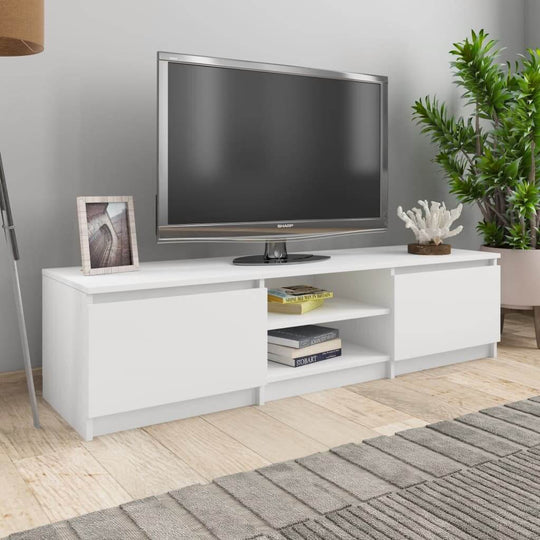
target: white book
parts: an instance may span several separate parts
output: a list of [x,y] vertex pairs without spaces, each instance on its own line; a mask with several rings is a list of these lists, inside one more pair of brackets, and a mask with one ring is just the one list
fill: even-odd
[[307,356],[336,349],[340,349],[342,345],[341,340],[339,338],[299,349],[300,348],[287,347],[287,346],[268,343],[268,353],[293,359]]

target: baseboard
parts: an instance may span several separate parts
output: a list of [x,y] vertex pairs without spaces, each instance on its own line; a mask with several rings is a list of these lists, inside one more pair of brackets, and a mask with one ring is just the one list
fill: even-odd
[[454,364],[491,357],[493,350],[493,343],[484,345],[432,355],[397,361],[394,363],[396,376],[405,374],[444,366]]
[[90,440],[94,436],[103,435],[114,432],[143,427],[175,420],[207,414],[219,411],[252,405],[256,403],[256,388],[175,403],[167,404],[155,407],[89,419],[85,429],[77,430],[86,440]]
[[267,384],[264,390],[265,400],[269,401],[335,388],[383,378],[387,376],[387,362],[363,366],[332,372],[308,376],[298,379],[291,379]]

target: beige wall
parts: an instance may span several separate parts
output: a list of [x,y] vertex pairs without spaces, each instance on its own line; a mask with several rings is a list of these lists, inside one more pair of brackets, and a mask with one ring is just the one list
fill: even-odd
[[[41,267],[79,265],[75,196],[82,195],[134,195],[141,261],[261,251],[261,246],[201,245],[156,246],[154,234],[154,205],[156,158],[156,51],[160,50],[389,75],[389,106],[390,227],[388,233],[299,244],[298,248],[329,248],[405,242],[410,237],[394,215],[397,204],[411,206],[419,197],[451,200],[437,167],[430,162],[434,150],[410,120],[410,107],[414,99],[431,92],[449,101],[451,110],[457,106],[459,91],[452,88],[448,50],[474,28],[484,28],[502,41],[510,57],[523,50],[524,4],[521,0],[228,0],[51,0],[46,3],[46,48],[44,54],[22,58],[0,58],[0,149],[3,155],[20,239],[22,283],[34,364],[40,364]],[[0,372],[22,368],[4,242],[0,242]],[[454,243],[468,248],[480,244],[474,230],[476,214],[468,209],[462,221],[467,230]]]

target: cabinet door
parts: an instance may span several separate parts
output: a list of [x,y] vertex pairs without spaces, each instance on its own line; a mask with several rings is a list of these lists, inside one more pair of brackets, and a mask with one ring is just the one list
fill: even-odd
[[100,416],[187,400],[259,386],[264,383],[266,370],[266,288],[245,290],[89,304],[89,408],[91,417]]
[[500,271],[498,266],[412,273],[395,275],[395,359],[400,360],[497,342],[500,338]]

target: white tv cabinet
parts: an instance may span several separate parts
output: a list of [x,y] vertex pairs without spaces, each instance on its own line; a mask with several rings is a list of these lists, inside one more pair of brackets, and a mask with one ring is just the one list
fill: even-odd
[[[496,253],[456,250],[449,256],[418,256],[407,254],[405,246],[326,251],[331,259],[310,264],[248,267],[233,266],[229,258],[143,263],[138,272],[84,277],[78,268],[43,269],[43,394],[52,407],[88,441],[97,435],[290,396],[493,355],[499,338],[500,279]],[[340,328],[344,356],[295,369],[266,361],[266,330],[318,322]],[[303,315],[267,313],[266,292],[269,286],[306,283],[333,290],[336,296],[318,309]]]

